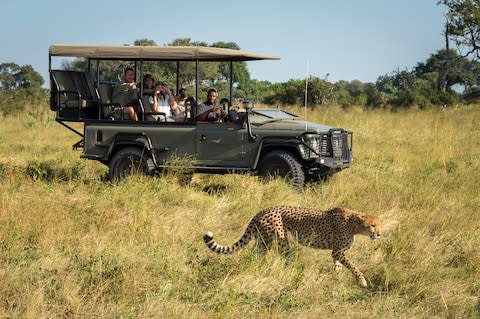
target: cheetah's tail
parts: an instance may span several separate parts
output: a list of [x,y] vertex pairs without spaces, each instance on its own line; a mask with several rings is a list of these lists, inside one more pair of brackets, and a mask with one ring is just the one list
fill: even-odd
[[234,252],[238,249],[243,247],[248,244],[252,237],[252,232],[249,231],[250,227],[248,227],[246,231],[240,239],[236,242],[230,246],[223,246],[217,243],[213,238],[213,232],[208,232],[204,235],[203,239],[208,248],[214,252],[222,254],[230,254]]

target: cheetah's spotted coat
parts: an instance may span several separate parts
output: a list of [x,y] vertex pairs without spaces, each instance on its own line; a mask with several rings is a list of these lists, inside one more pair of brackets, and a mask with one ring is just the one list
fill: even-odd
[[381,235],[380,221],[374,216],[360,213],[346,208],[335,208],[325,211],[309,208],[286,206],[278,206],[263,210],[253,217],[241,238],[230,246],[223,246],[214,241],[212,232],[207,232],[204,236],[205,243],[211,250],[217,253],[229,254],[246,245],[255,235],[257,246],[263,251],[270,248],[274,240],[277,241],[282,252],[287,252],[289,247],[287,236],[287,231],[291,233],[300,244],[319,249],[327,249],[331,250],[337,272],[344,266],[351,270],[361,287],[367,287],[367,283],[363,274],[344,254],[353,245],[354,235],[365,235],[377,240]]

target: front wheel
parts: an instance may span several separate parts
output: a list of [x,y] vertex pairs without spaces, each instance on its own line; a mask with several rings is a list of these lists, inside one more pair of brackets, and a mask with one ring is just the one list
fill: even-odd
[[258,167],[258,175],[262,176],[266,180],[279,177],[286,179],[295,189],[300,191],[303,188],[305,180],[305,176],[301,165],[297,158],[290,153],[285,151],[273,151],[266,154],[262,159]]
[[149,176],[153,175],[155,167],[152,158],[147,155],[144,150],[137,148],[126,148],[119,151],[114,155],[109,164],[109,169],[108,176],[110,180],[115,181],[119,181],[133,174],[141,172]]

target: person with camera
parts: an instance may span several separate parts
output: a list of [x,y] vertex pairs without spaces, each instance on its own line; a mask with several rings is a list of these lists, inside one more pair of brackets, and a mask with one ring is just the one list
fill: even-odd
[[221,107],[217,103],[217,98],[218,94],[216,88],[210,88],[207,92],[207,100],[203,103],[197,106],[197,111],[196,120],[199,121],[222,122],[222,111]]
[[153,116],[158,121],[174,122],[176,117],[175,118],[175,113],[178,107],[174,97],[168,85],[164,82],[156,82],[154,86],[154,94],[149,99],[150,107],[153,112],[159,112],[165,114],[159,114]]

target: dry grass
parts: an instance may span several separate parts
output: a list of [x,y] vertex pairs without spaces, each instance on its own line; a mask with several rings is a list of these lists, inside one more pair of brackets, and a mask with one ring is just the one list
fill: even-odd
[[[276,181],[266,185],[249,175],[195,175],[191,184],[182,187],[172,175],[156,178],[135,177],[114,186],[102,180],[107,168],[96,163],[79,159],[79,152],[70,150],[77,137],[51,120],[51,115],[1,119],[0,136],[0,317],[21,318],[151,318],[474,318],[480,316],[480,250],[478,245],[480,234],[478,185],[480,180],[480,108],[474,106],[445,111],[410,111],[394,113],[356,109],[346,111],[330,108],[308,113],[310,120],[354,130],[354,165],[326,183],[309,186],[303,193],[292,192],[284,183]],[[253,214],[263,208],[279,204],[310,206],[321,208],[343,205],[379,216],[390,230],[384,239],[374,242],[360,236],[348,254],[365,274],[371,286],[368,290],[358,288],[348,270],[336,276],[329,253],[296,246],[293,262],[287,265],[274,251],[261,258],[248,248],[233,256],[212,255],[205,247],[201,239],[204,232],[210,229],[221,243],[229,244],[239,237]]]

